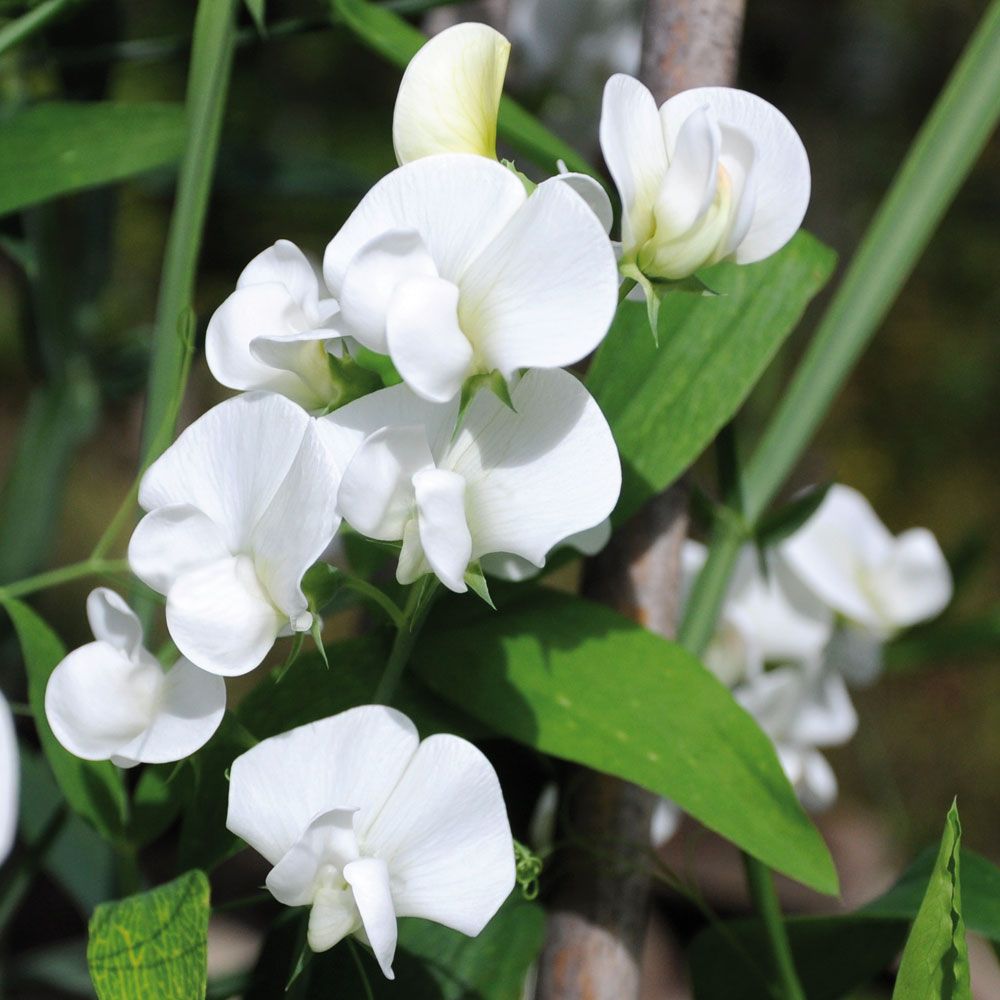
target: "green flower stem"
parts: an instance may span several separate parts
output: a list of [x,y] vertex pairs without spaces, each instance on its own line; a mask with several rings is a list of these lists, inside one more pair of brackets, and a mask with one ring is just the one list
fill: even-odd
[[19,598],[52,587],[90,576],[128,574],[129,568],[127,560],[111,560],[100,558],[89,559],[29,577],[0,588],[0,601],[10,598]]
[[184,330],[192,305],[196,269],[219,143],[235,46],[235,18],[238,0],[201,0],[197,8],[187,92],[188,138],[180,169],[175,205],[171,218],[154,327],[153,357],[149,375],[147,406],[143,428],[142,451],[145,466],[164,450],[172,435],[163,435],[161,428],[183,392],[182,380],[187,339]]
[[418,584],[411,587],[399,626],[382,676],[373,696],[373,703],[378,704],[390,704],[425,620],[438,591],[438,582],[436,578],[427,576]]
[[371,601],[383,610],[398,630],[408,627],[404,611],[401,611],[394,601],[389,598],[381,589],[358,577],[350,576],[345,579],[344,587],[352,590]]
[[767,866],[744,852],[743,861],[752,900],[766,930],[773,966],[773,973],[776,978],[774,994],[783,1000],[807,1000],[797,974],[771,872]]
[[81,0],[47,0],[0,28],[0,54],[22,42],[41,29],[65,10],[81,2]]

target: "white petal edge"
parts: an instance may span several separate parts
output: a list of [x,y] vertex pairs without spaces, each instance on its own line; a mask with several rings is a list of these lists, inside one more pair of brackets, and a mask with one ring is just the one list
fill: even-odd
[[439,579],[453,592],[462,593],[468,590],[464,578],[471,557],[472,540],[465,514],[465,480],[455,473],[438,469],[427,469],[417,473],[413,478],[420,541],[424,556]]
[[811,180],[808,156],[797,132],[785,116],[766,100],[745,91],[723,87],[703,87],[683,91],[668,100],[661,111],[668,135],[675,136],[692,110],[707,103],[720,123],[732,123],[753,139],[759,158],[755,171],[756,197],[753,218],[747,233],[733,255],[737,263],[748,264],[768,257],[787,243],[800,226],[809,203]]
[[358,810],[357,830],[371,823],[398,782],[417,749],[420,739],[412,722],[402,713],[384,706],[366,704],[262,741],[234,761],[230,774],[227,827],[275,866],[299,839],[316,816],[333,808]]
[[365,851],[385,860],[392,875],[392,894],[397,914],[424,917],[474,937],[484,928],[513,888],[515,871],[511,834],[499,781],[491,764],[476,747],[454,735],[438,734],[424,740],[373,825],[362,836]]
[[387,865],[381,858],[365,857],[347,864],[343,871],[344,878],[351,887],[356,905],[368,940],[383,973],[390,980],[394,979],[392,964],[397,944],[397,924]]
[[100,587],[91,591],[86,602],[86,613],[91,630],[96,640],[105,642],[132,657],[142,648],[143,638],[143,630],[139,619],[121,596],[108,588]]
[[486,250],[475,261],[460,281],[459,322],[476,350],[478,365],[484,370],[498,369],[508,378],[518,369],[528,367],[554,368],[569,365],[589,354],[604,339],[617,308],[618,274],[614,253],[598,218],[566,184],[555,178],[541,184]]
[[402,164],[434,154],[464,152],[495,159],[497,117],[511,45],[504,36],[485,24],[463,23],[450,27],[428,41],[410,61],[404,73],[395,103],[392,133],[397,161]]
[[610,199],[603,185],[592,176],[577,172],[562,171],[554,178],[566,185],[579,196],[595,215],[606,234],[610,234],[613,222],[613,210]]

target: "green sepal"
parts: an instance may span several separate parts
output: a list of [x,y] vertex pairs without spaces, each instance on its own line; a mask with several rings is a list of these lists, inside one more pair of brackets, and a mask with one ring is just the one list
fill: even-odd
[[383,387],[384,382],[380,373],[362,364],[350,354],[346,353],[340,358],[327,354],[327,360],[332,386],[331,399],[324,412],[331,412],[351,402]]
[[713,298],[720,294],[709,286],[694,274],[682,279],[672,280],[651,278],[643,273],[635,261],[621,264],[620,271],[624,277],[632,279],[643,289],[650,329],[655,343],[659,346],[658,328],[660,307],[664,296],[671,292],[682,292],[693,293]]
[[376,374],[384,387],[400,384],[403,380],[389,357],[373,351],[355,342],[351,345],[350,354],[357,366],[366,371]]
[[322,620],[320,615],[315,611],[312,612],[312,623],[310,629],[310,634],[314,642],[316,648],[326,667],[329,668],[329,662],[323,641],[322,634]]
[[488,584],[479,561],[477,561],[469,565],[464,576],[464,579],[469,588],[488,605],[494,610],[497,610],[489,591]]
[[512,400],[507,382],[503,375],[497,370],[487,373],[478,373],[467,378],[462,387],[458,415],[456,421],[455,436],[461,427],[466,412],[478,392],[482,389],[488,389],[509,409],[516,412]]
[[292,639],[292,645],[288,655],[283,664],[279,667],[275,673],[275,678],[276,682],[280,682],[297,659],[301,651],[304,640],[304,633],[300,632],[294,632]]
[[500,160],[501,165],[511,171],[522,183],[525,188],[526,192],[530,197],[538,185],[520,171],[512,160],[504,159]]

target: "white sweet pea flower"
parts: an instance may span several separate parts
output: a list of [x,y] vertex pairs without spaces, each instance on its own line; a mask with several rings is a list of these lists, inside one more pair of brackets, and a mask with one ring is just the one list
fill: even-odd
[[834,484],[813,516],[780,546],[781,557],[814,595],[849,621],[882,640],[892,636],[896,631],[940,614],[952,597],[952,582],[948,565],[934,536],[926,529],[914,528],[894,537],[880,520],[866,499],[854,489]]
[[509,380],[521,367],[553,368],[571,364],[591,352],[605,335],[616,310],[617,276],[612,248],[595,216],[563,183],[546,181],[529,197],[519,179],[498,164],[477,156],[448,154],[422,159],[396,169],[373,187],[328,246],[324,260],[325,280],[340,303],[339,328],[369,349],[390,356],[403,379],[420,397],[442,403],[456,397],[469,377],[496,371]]
[[374,705],[358,707],[266,740],[235,760],[231,770],[227,827],[258,851],[273,867],[265,883],[278,902],[291,906],[310,906],[307,943],[316,952],[327,950],[351,933],[370,944],[384,974],[392,980],[398,916],[420,916],[474,937],[483,929],[513,888],[515,877],[513,844],[500,785],[490,762],[470,743],[453,735],[434,735],[421,742],[411,720],[391,708]]
[[[497,161],[496,141],[498,113],[510,50],[510,42],[492,27],[478,23],[460,23],[444,30],[426,42],[411,60],[402,78],[394,109],[393,140],[397,161],[401,165],[426,157],[446,153],[466,153]],[[596,214],[607,234],[610,230],[613,212],[606,191],[595,179],[585,174],[566,171],[562,166],[558,179],[575,191]]]
[[336,396],[336,387],[331,377],[329,357],[344,353],[340,335],[331,323],[339,310],[336,301],[328,296],[320,276],[302,251],[292,242],[282,239],[256,256],[241,273],[235,290],[213,314],[206,333],[206,358],[212,374],[221,384],[237,390],[267,390],[282,394],[311,411],[322,411]]
[[344,519],[358,532],[383,541],[403,541],[396,578],[404,585],[431,571],[454,592],[466,591],[465,574],[470,564],[491,553],[510,553],[540,567],[553,545],[607,517],[617,500],[622,480],[617,450],[605,418],[585,388],[570,373],[557,369],[529,371],[512,389],[513,411],[490,393],[478,393],[455,434],[457,404],[435,405],[424,402],[404,386],[391,387],[357,401],[318,421],[339,464],[349,455],[337,501]]
[[142,763],[162,763],[184,759],[206,743],[218,727],[225,712],[226,692],[224,679],[207,673],[183,657],[167,670],[143,647],[143,630],[138,618],[119,595],[105,587],[92,590],[87,601],[87,615],[95,641],[70,652],[51,673],[45,692],[45,714],[58,741],[73,754],[87,760],[111,760],[122,768]]
[[278,636],[288,631],[308,631],[313,620],[300,584],[304,574],[329,545],[340,523],[334,506],[340,472],[320,439],[316,421],[288,399],[271,393],[250,393],[222,402],[191,425],[143,475],[138,502],[149,512],[139,523],[129,545],[128,560],[135,575],[166,598],[166,618],[169,631],[180,652],[202,669],[221,675],[244,674],[260,664]]
[[12,714],[4,696],[0,692],[0,865],[4,862],[11,852],[15,840],[18,814],[20,774],[18,747]]
[[838,673],[795,666],[785,666],[760,674],[736,688],[733,695],[774,741],[780,762],[804,806],[811,811],[819,811],[832,805],[837,793],[836,778],[829,764],[817,748],[839,745],[851,740],[857,728],[857,716],[843,679]]
[[600,126],[601,149],[622,201],[623,270],[636,278],[675,280],[685,278],[702,267],[727,258],[743,265],[764,259],[779,250],[793,236],[803,219],[810,195],[810,172],[806,152],[794,128],[778,110],[762,99],[744,91],[720,87],[695,88],[675,95],[658,109],[650,92],[634,78],[619,73],[610,79],[605,88]]
[[[833,632],[832,614],[777,560],[768,558],[767,574],[762,573],[759,552],[747,545],[740,554],[715,633],[703,657],[703,662],[722,682],[730,686],[761,673],[766,663],[792,663],[818,666]],[[706,547],[688,539],[682,549],[682,599],[685,600],[707,557]]]
[[[526,559],[509,553],[491,553],[481,559],[482,568],[487,575],[512,582],[519,582],[537,575],[539,567]],[[592,527],[575,533],[562,540],[553,547],[552,552],[569,547],[584,556],[593,556],[601,552],[610,540],[612,533],[610,519],[606,518]]]

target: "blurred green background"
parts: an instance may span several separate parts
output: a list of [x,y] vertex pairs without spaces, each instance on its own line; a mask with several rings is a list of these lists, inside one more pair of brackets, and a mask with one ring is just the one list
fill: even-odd
[[[953,563],[960,588],[946,617],[890,650],[890,671],[876,688],[857,694],[862,729],[854,743],[829,755],[844,784],[843,802],[880,815],[902,856],[937,838],[947,804],[958,793],[968,844],[1000,861],[1000,545],[994,527],[1000,520],[1000,335],[1000,245],[1000,144],[994,139],[838,403],[793,485],[834,478],[862,489],[894,531],[921,524],[934,530]],[[165,171],[113,189],[85,193],[0,221],[4,242],[25,237],[39,253],[35,294],[13,256],[0,254],[0,474],[6,479],[29,418],[57,423],[45,448],[22,454],[43,483],[37,496],[0,504],[0,572],[9,579],[86,556],[129,488],[136,465],[149,337],[172,193],[172,175]],[[281,236],[318,256],[365,189],[394,165],[389,124],[399,72],[359,46],[318,1],[270,0],[271,38],[260,42],[245,16],[198,283],[199,334],[249,258]],[[750,0],[739,82],[783,109],[799,130],[811,157],[814,189],[806,226],[847,258],[985,5],[961,0],[830,0],[818,5],[779,0]],[[0,62],[0,98],[7,109],[38,98],[182,101],[194,3],[91,0]],[[600,88],[611,70],[635,70],[641,3],[542,0],[539,12],[513,0],[511,90],[595,161]],[[816,306],[748,403],[739,431],[750,441],[778,395],[819,311]],[[88,584],[45,593],[38,606],[70,644],[87,639],[82,607]],[[188,421],[223,396],[198,356],[185,406]],[[8,670],[14,657],[9,639],[0,651]],[[41,387],[58,377],[58,400]]]

